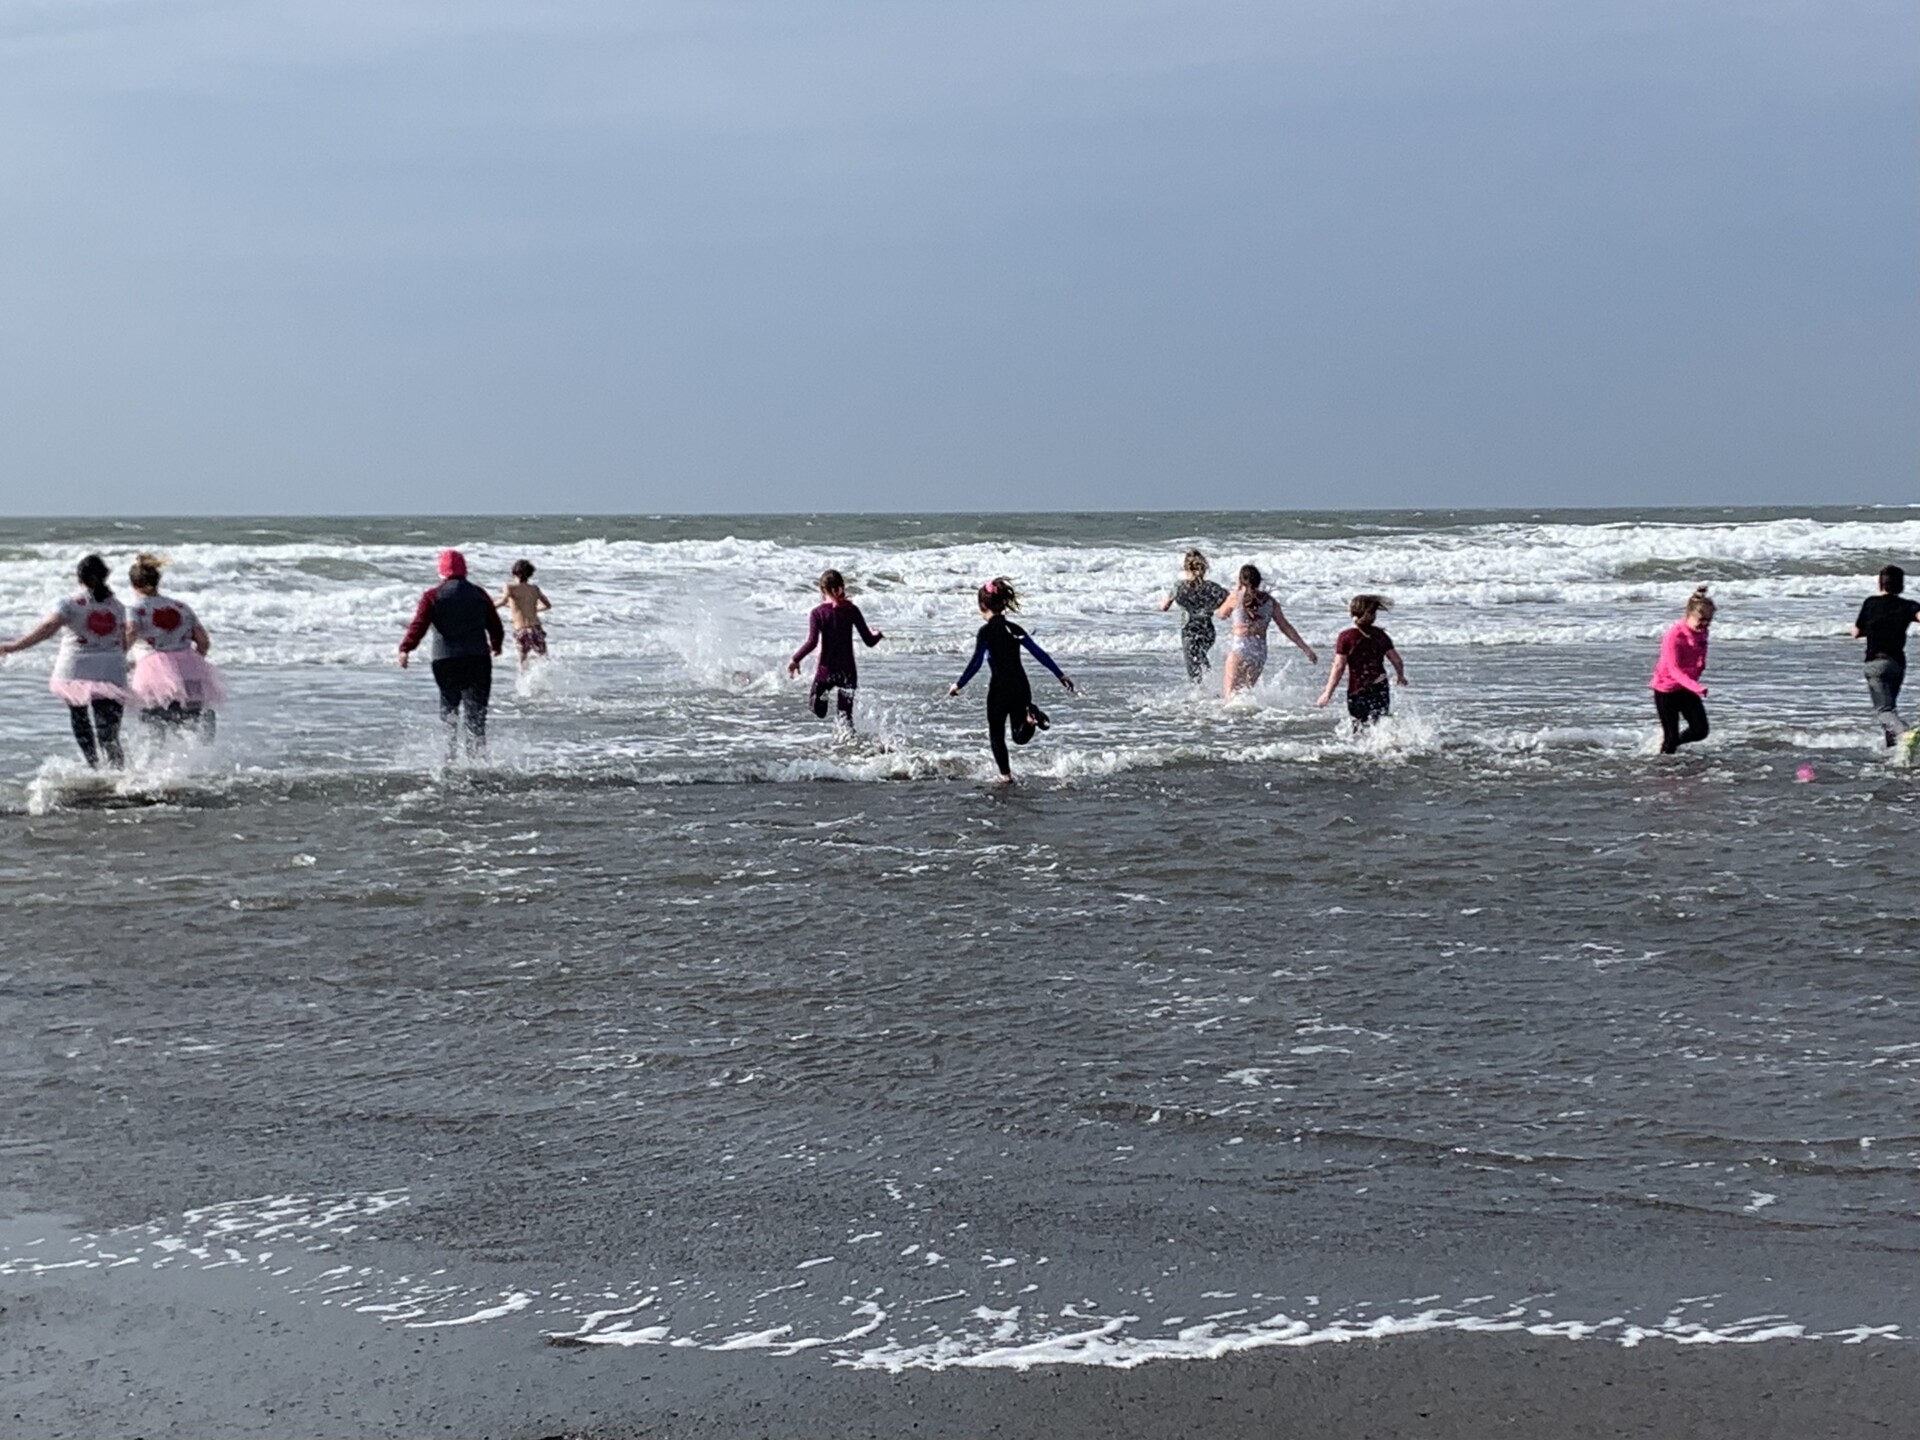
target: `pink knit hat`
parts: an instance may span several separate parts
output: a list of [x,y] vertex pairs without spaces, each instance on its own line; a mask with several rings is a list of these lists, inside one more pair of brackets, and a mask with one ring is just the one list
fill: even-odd
[[438,572],[442,578],[464,578],[467,574],[467,563],[459,550],[448,548],[441,553],[438,560]]

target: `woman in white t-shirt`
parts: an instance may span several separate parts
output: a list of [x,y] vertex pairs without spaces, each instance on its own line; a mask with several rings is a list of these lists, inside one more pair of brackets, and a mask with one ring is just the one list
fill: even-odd
[[90,766],[98,767],[103,753],[108,764],[117,768],[125,763],[119,736],[124,707],[132,698],[127,686],[125,611],[107,584],[108,566],[98,554],[85,556],[76,569],[81,591],[61,601],[45,620],[15,641],[0,644],[0,655],[15,653],[60,634],[61,643],[48,688],[68,705],[73,734]]
[[126,616],[126,640],[129,650],[138,642],[149,647],[133,667],[131,689],[142,705],[141,719],[150,725],[193,728],[205,741],[213,739],[216,706],[225,698],[218,672],[203,658],[210,646],[209,635],[186,603],[159,593],[163,560],[143,552],[128,571],[131,585],[138,597]]

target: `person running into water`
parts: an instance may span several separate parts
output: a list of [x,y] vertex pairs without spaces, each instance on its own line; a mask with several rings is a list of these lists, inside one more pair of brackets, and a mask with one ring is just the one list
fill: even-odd
[[1210,662],[1209,653],[1216,636],[1213,620],[1215,611],[1229,596],[1225,587],[1205,579],[1210,563],[1198,549],[1191,549],[1183,556],[1183,578],[1163,600],[1160,608],[1163,614],[1177,604],[1185,613],[1181,634],[1182,653],[1189,681],[1198,684]]
[[467,580],[467,564],[458,549],[443,550],[437,563],[441,582],[424,593],[399,646],[398,664],[407,669],[411,652],[432,632],[432,672],[440,694],[440,715],[448,727],[448,758],[456,751],[460,734],[455,721],[463,717],[465,745],[468,756],[484,755],[493,659],[502,653],[505,631],[492,597]]
[[1873,710],[1882,727],[1886,746],[1894,747],[1909,730],[1897,711],[1897,704],[1905,673],[1905,647],[1908,629],[1920,615],[1920,604],[1903,597],[1905,576],[1902,567],[1889,564],[1878,572],[1878,593],[1865,600],[1851,629],[1852,636],[1865,640],[1865,677]]
[[[1661,754],[1674,754],[1680,746],[1706,739],[1710,729],[1702,698],[1709,692],[1700,679],[1706,667],[1710,626],[1716,609],[1704,585],[1696,588],[1687,602],[1684,617],[1665,632],[1659,657],[1650,684],[1662,730]],[[1684,731],[1679,728],[1682,719],[1687,723]]]
[[211,640],[189,605],[160,593],[163,560],[143,552],[129,569],[129,582],[139,598],[126,615],[126,641],[129,650],[141,641],[150,647],[133,668],[130,688],[142,704],[141,719],[151,727],[191,728],[202,740],[213,740],[216,722],[215,708],[225,697],[218,674],[205,659]]
[[827,717],[829,691],[836,695],[837,724],[851,731],[858,678],[853,638],[856,633],[869,649],[884,640],[884,632],[870,631],[859,607],[847,598],[845,580],[837,569],[826,569],[817,582],[822,602],[810,611],[808,637],[791,658],[788,668],[789,677],[798,676],[803,659],[818,647],[819,657],[807,704],[818,718]]
[[981,587],[976,598],[983,623],[977,633],[974,654],[958,680],[950,687],[949,696],[957,696],[978,671],[984,658],[990,670],[987,706],[990,744],[1000,784],[1013,784],[1006,738],[1009,726],[1014,744],[1026,745],[1038,729],[1049,728],[1050,720],[1034,702],[1020,652],[1023,647],[1057,678],[1069,694],[1078,693],[1073,682],[1022,627],[1005,618],[1019,609],[1019,599],[1009,579],[995,578]]
[[1392,607],[1386,596],[1360,593],[1350,600],[1349,613],[1356,623],[1337,637],[1334,649],[1335,658],[1325,687],[1315,704],[1324,708],[1330,701],[1344,672],[1347,677],[1347,706],[1356,731],[1389,714],[1392,691],[1385,670],[1390,664],[1401,687],[1407,684],[1403,663],[1389,635],[1375,624],[1379,612]]
[[1233,619],[1233,630],[1227,653],[1223,677],[1223,697],[1230,698],[1237,692],[1258,685],[1268,656],[1267,630],[1270,623],[1277,628],[1315,665],[1318,656],[1285,617],[1271,595],[1262,588],[1262,573],[1252,563],[1241,566],[1236,588],[1215,611],[1216,617]]
[[493,603],[499,608],[508,611],[512,619],[520,666],[525,667],[532,657],[547,657],[546,633],[539,616],[552,608],[541,587],[531,583],[536,567],[527,559],[520,559],[511,567],[512,581],[505,585],[501,594]]
[[132,698],[127,686],[125,609],[107,584],[109,570],[101,556],[92,553],[80,560],[76,573],[81,590],[58,603],[53,612],[36,627],[12,642],[0,644],[0,656],[28,649],[59,633],[61,641],[48,689],[68,705],[72,732],[89,766],[98,768],[103,754],[109,767],[123,767],[124,755],[119,736],[125,706]]

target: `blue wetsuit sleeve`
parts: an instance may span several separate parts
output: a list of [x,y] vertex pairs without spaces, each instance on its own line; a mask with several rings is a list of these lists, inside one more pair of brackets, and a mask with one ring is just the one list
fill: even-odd
[[1021,644],[1047,669],[1057,678],[1064,681],[1065,677],[1059,666],[1055,662],[1032,638],[1030,634],[1022,633]]
[[970,661],[955,684],[955,689],[963,689],[978,671],[986,655],[986,641],[983,634],[976,642],[976,648]]

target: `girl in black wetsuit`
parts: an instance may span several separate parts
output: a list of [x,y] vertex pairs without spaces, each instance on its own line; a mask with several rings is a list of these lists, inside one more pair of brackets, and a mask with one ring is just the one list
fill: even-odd
[[1075,685],[1021,627],[1005,618],[1020,607],[1012,582],[998,577],[980,588],[977,598],[983,624],[977,633],[974,655],[958,680],[950,687],[949,696],[956,696],[978,671],[984,658],[990,668],[990,679],[987,704],[990,745],[998,771],[998,783],[1012,784],[1006,733],[1010,723],[1014,744],[1027,744],[1038,729],[1049,728],[1049,719],[1035,704],[1019,651],[1024,647],[1057,678],[1069,693],[1075,693]]

